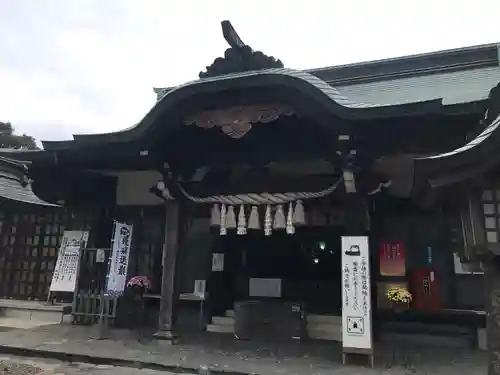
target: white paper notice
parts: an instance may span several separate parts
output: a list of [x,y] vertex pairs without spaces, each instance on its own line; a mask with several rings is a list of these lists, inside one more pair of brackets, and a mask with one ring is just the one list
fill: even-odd
[[342,238],[342,298],[343,302],[342,317],[342,342],[344,348],[367,349],[372,349],[371,302],[371,292],[368,237],[364,236],[346,236]]
[[215,272],[220,272],[224,271],[224,253],[213,253],[212,256],[212,271]]
[[74,292],[78,275],[79,262],[80,258],[80,248],[85,248],[87,245],[89,235],[89,231],[65,231],[62,239],[61,244],[53,274],[49,292]]

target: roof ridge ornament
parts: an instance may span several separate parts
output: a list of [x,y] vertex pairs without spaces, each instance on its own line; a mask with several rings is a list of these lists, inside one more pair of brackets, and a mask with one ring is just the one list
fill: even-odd
[[230,21],[226,20],[221,22],[223,35],[230,47],[225,52],[224,57],[219,57],[215,59],[211,65],[206,67],[206,70],[199,73],[199,78],[203,78],[214,77],[232,73],[238,73],[248,71],[276,68],[283,68],[284,66],[281,60],[266,55],[260,51],[255,51],[248,45],[244,43],[232,25]]

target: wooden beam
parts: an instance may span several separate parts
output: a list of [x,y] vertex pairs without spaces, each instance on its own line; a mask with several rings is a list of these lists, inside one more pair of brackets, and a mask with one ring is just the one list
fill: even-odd
[[177,258],[179,247],[180,217],[180,203],[175,201],[165,202],[166,215],[165,216],[165,236],[163,248],[162,267],[162,282],[161,289],[160,310],[158,324],[158,330],[154,335],[155,338],[165,341],[169,343],[174,343],[175,339],[175,335],[173,331],[174,325],[174,306],[176,302],[175,284],[175,277]]

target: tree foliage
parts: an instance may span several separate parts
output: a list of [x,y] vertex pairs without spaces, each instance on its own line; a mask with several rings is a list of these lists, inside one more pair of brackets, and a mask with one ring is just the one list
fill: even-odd
[[34,137],[24,134],[19,135],[15,134],[15,130],[10,122],[4,122],[0,121],[0,148],[26,149],[37,149],[38,147]]

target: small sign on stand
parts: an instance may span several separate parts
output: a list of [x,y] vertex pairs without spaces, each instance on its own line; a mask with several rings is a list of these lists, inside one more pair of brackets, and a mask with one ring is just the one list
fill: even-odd
[[372,368],[374,367],[374,356],[372,334],[372,324],[370,264],[368,236],[342,236],[342,311],[342,364],[346,363],[348,354],[352,354],[365,355],[369,357]]

